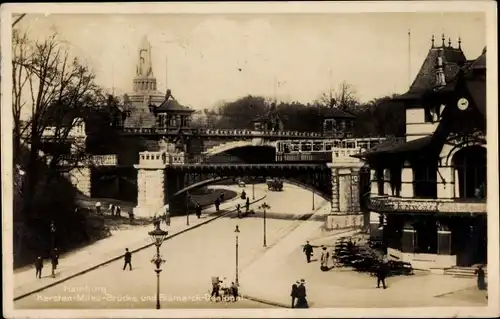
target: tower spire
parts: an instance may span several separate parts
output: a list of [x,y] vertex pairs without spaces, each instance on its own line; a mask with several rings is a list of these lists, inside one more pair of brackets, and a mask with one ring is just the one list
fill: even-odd
[[151,46],[146,35],[142,39],[139,50],[139,57],[137,67],[136,75],[139,77],[153,77],[152,65],[151,52]]
[[458,42],[458,49],[462,50],[461,49],[461,39],[459,35]]
[[433,33],[431,40],[431,47],[434,48],[435,46],[435,38]]
[[449,36],[448,43],[448,47],[451,47],[451,39]]
[[445,36],[443,32],[442,37],[442,47],[445,47]]

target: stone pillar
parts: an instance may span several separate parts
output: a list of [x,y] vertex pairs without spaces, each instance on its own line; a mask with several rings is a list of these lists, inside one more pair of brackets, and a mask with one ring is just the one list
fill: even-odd
[[165,187],[164,183],[165,179],[165,157],[163,152],[141,152],[139,158],[140,156],[139,164],[134,166],[138,171],[138,176],[137,180],[138,188],[138,203],[133,212],[136,217],[153,217],[165,204]]
[[360,149],[332,148],[332,163],[327,164],[332,171],[332,189],[331,212],[326,218],[325,229],[358,228],[362,228],[364,224],[363,214],[360,210],[359,183],[359,171],[363,164],[361,160],[351,157],[351,155],[358,153]]
[[402,171],[401,186],[401,197],[405,197],[409,198],[413,197],[413,192],[414,194],[413,187],[413,169],[409,167],[403,167]]
[[454,197],[454,173],[452,167],[438,167],[437,186],[437,198],[443,198],[450,199]]
[[69,175],[69,179],[72,185],[79,191],[83,194],[87,196],[91,197],[91,168],[87,167],[76,167],[70,171]]

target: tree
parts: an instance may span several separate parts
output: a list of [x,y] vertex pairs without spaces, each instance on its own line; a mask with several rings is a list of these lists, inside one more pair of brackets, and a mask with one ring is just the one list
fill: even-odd
[[220,128],[251,128],[251,121],[256,118],[254,117],[267,115],[269,108],[267,101],[262,97],[248,95],[248,96],[238,99],[232,102],[225,103],[219,107],[218,112],[219,118],[216,122],[215,127]]
[[323,93],[319,99],[318,104],[325,106],[332,107],[336,107],[344,111],[352,112],[356,110],[360,103],[357,97],[355,88],[350,84],[344,81],[339,85],[338,89],[333,91],[329,93]]
[[[13,46],[12,74],[13,86],[13,103],[12,107],[14,120],[14,154],[15,164],[20,161],[21,148],[25,145],[30,149],[25,163],[18,163],[25,167],[26,179],[23,190],[24,196],[27,200],[24,210],[33,210],[32,201],[35,195],[36,186],[40,177],[38,173],[40,163],[47,163],[50,172],[60,172],[62,166],[68,171],[89,157],[85,149],[85,144],[72,143],[71,156],[66,147],[59,147],[73,141],[75,129],[81,126],[82,122],[91,111],[100,107],[106,99],[101,89],[95,82],[95,75],[76,58],[71,59],[67,50],[56,32],[43,40],[31,41],[27,34],[14,30],[12,42]],[[50,154],[43,153],[44,145],[51,145]],[[28,119],[23,121],[23,115]]]

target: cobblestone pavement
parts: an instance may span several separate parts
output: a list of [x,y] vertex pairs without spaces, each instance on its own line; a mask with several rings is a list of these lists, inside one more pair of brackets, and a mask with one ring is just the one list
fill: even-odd
[[[203,300],[210,291],[212,276],[227,277],[228,282],[235,279],[235,226],[239,224],[239,260],[240,272],[257,259],[269,248],[263,248],[263,220],[257,211],[257,217],[237,218],[234,213],[165,241],[161,248],[162,257],[167,261],[162,267],[160,287],[165,301],[161,304],[165,307],[210,307],[263,307],[247,299],[230,304],[207,302]],[[155,308],[156,277],[151,262],[155,249],[151,247],[134,253],[132,259],[133,271],[122,271],[123,261],[118,260],[27,297],[16,301],[14,306],[18,309],[91,308]],[[271,206],[267,215],[267,239],[269,247],[281,240],[301,222],[299,217],[311,212],[311,203],[297,202],[296,199],[311,193],[294,186],[286,185],[284,192],[269,192],[265,201]],[[317,207],[325,203],[317,198]],[[59,300],[65,296],[66,301]]]
[[[152,225],[146,225],[122,230],[112,231],[112,236],[103,239],[81,249],[62,255],[58,266],[56,279],[50,277],[50,263],[45,263],[41,279],[36,279],[33,266],[25,267],[19,270],[15,271],[13,279],[14,293],[14,298],[52,284],[55,280],[59,280],[100,264],[105,261],[121,255],[125,247],[133,250],[152,243],[147,233],[152,229]],[[214,206],[204,209],[202,218],[198,219],[194,216],[190,216],[190,226],[186,225],[186,216],[178,216],[172,217],[169,232],[170,235],[186,230],[216,217]],[[221,210],[230,210],[235,208],[236,204],[243,202],[239,197],[222,203]],[[256,199],[265,196],[265,185],[256,185]],[[226,186],[218,185],[217,188],[225,188],[240,192],[241,188],[234,186]]]

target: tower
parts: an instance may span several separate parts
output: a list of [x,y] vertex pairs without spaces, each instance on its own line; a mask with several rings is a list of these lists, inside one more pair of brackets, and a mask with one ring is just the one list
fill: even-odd
[[152,63],[151,46],[146,36],[144,36],[141,41],[139,48],[138,54],[138,58],[136,66],[136,76],[134,79],[134,92],[143,92],[156,91],[157,87],[156,79],[153,73]]
[[135,68],[136,74],[133,80],[133,91],[129,93],[127,98],[128,104],[126,106],[130,113],[128,117],[125,119],[124,126],[127,127],[137,127],[146,128],[153,127],[156,121],[154,115],[150,109],[149,105],[153,104],[158,105],[164,101],[164,94],[157,91],[157,82],[153,72],[152,55],[152,48],[146,36],[144,36],[139,44],[137,51],[137,58],[135,64]]

